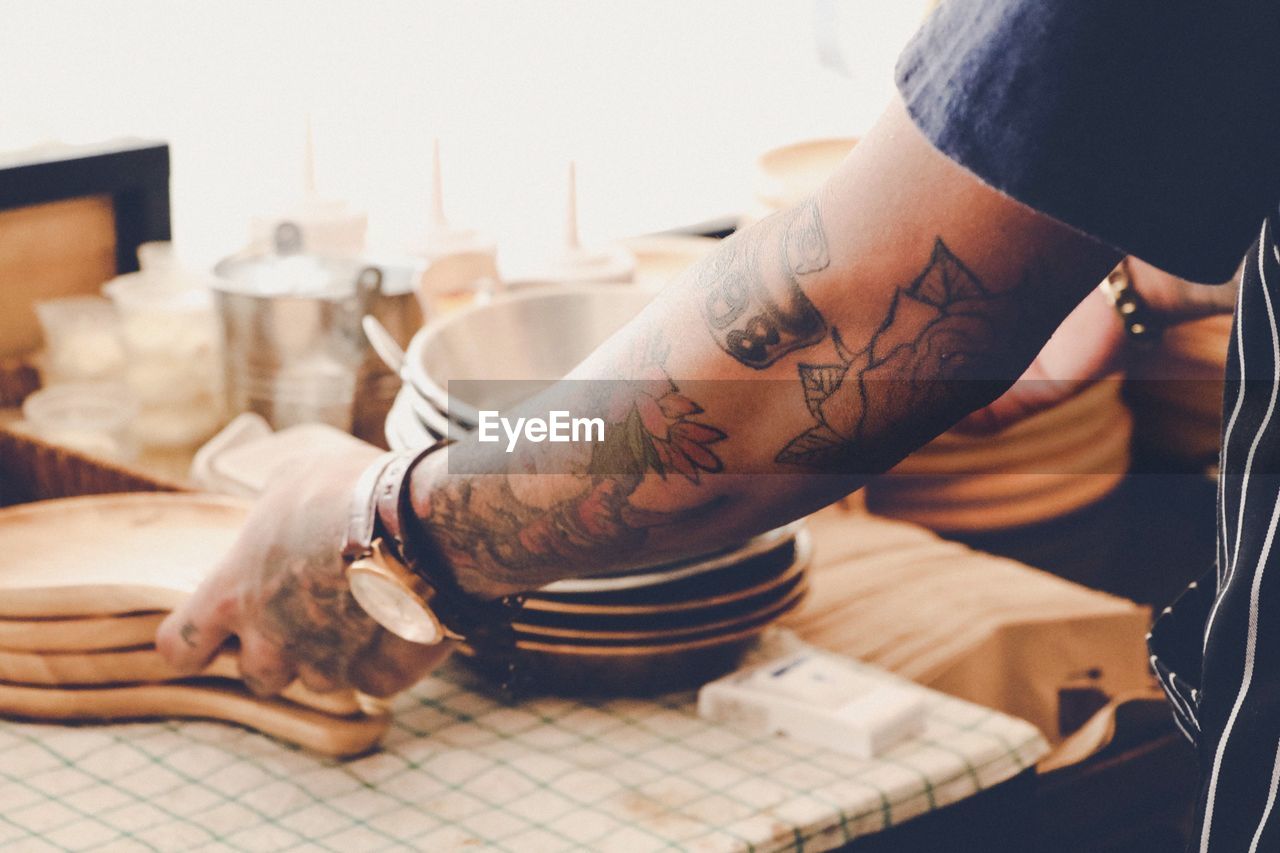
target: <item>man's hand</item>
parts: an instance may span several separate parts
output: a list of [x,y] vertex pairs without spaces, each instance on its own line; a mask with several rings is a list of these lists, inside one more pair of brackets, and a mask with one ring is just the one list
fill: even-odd
[[334,457],[312,458],[288,463],[254,507],[235,546],[187,603],[164,621],[157,634],[157,647],[170,663],[190,674],[199,672],[232,634],[239,639],[241,674],[247,686],[259,695],[276,694],[297,677],[311,690],[326,691],[350,687],[381,697],[410,686],[446,658],[449,647],[411,644],[385,631],[364,613],[349,591],[340,550],[355,481],[377,454],[372,449]]
[[[1122,366],[1126,336],[1122,323],[1100,290],[1093,290],[1063,322],[1021,378],[999,399],[969,416],[960,423],[958,430],[974,433],[996,432],[1061,402],[1079,392],[1083,386],[1112,374]],[[1179,279],[1131,257],[1128,262],[1131,282],[1151,313],[1170,325],[1233,310],[1238,287],[1237,281],[1211,286],[1195,284]]]

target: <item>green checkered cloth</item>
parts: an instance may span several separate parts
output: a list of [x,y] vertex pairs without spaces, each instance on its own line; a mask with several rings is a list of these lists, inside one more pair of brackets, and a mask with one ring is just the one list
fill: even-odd
[[[779,737],[752,737],[698,718],[692,692],[648,700],[585,701],[542,697],[506,705],[460,666],[448,666],[396,700],[394,725],[380,751],[351,761],[325,760],[247,730],[213,722],[162,722],[74,726],[0,722],[0,848],[22,850],[321,850],[336,851],[489,849],[527,853],[569,850],[822,851],[965,798],[1014,776],[1044,755],[1048,746],[1033,725],[929,690],[926,735],[870,762]],[[794,638],[777,631],[756,659],[797,648]]]

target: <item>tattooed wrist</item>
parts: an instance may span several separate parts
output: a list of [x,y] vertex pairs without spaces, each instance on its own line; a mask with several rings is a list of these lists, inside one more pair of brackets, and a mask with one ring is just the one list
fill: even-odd
[[[717,446],[728,437],[665,371],[668,346],[662,332],[651,330],[638,334],[626,360],[632,379],[594,384],[590,410],[606,420],[603,438],[574,463],[562,459],[556,467],[554,491],[528,493],[528,478],[518,473],[520,459],[480,467],[505,473],[460,473],[472,467],[464,461],[448,464],[459,474],[445,472],[443,456],[413,480],[411,498],[426,535],[449,563],[457,583],[468,593],[490,596],[534,588],[564,577],[605,571],[642,554],[653,530],[690,520],[718,503],[716,496],[700,496],[666,510],[650,509],[635,500],[637,491],[648,480],[679,482],[696,493],[707,476],[724,468]],[[451,455],[485,454],[488,461],[493,451],[468,443],[449,448]],[[572,393],[565,384],[559,393]],[[553,466],[543,460],[543,471]]]

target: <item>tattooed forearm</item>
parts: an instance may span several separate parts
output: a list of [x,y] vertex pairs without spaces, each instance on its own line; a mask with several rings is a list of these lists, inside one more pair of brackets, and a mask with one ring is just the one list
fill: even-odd
[[[450,449],[414,479],[414,503],[433,537],[478,588],[502,594],[562,577],[612,571],[726,545],[819,508],[982,406],[1020,373],[1071,306],[1087,292],[1094,274],[1114,264],[1114,252],[992,191],[937,152],[896,104],[809,201],[744,229],[667,287],[636,322],[622,329],[572,372],[573,379],[627,379],[625,350],[650,328],[671,342],[668,370],[672,388],[704,410],[657,429],[640,415],[605,419],[606,427],[634,437],[570,468],[568,448],[539,447],[528,460],[489,460],[488,475],[459,471],[454,462],[484,451],[467,440]],[[599,415],[599,407],[558,406],[579,415]],[[690,506],[707,513],[692,521]],[[812,469],[839,476],[809,477]]]
[[816,200],[765,221],[754,233],[735,236],[699,270],[703,318],[720,348],[743,364],[754,369],[763,369],[789,353],[818,343],[825,338],[827,323],[800,287],[803,278],[827,269],[830,259]]
[[1011,342],[1001,343],[1000,321],[1018,310],[1015,292],[994,293],[937,238],[925,269],[912,281],[895,292],[886,316],[862,349],[848,348],[837,330],[832,331],[835,359],[798,365],[806,406],[816,425],[790,441],[777,457],[779,463],[838,469],[853,473],[875,473],[938,432],[957,416],[957,404],[985,391],[978,383],[996,386],[1009,368],[1004,363],[1017,348]]
[[648,476],[698,486],[706,473],[718,473],[724,466],[715,446],[727,438],[726,433],[706,420],[702,406],[685,395],[662,367],[665,346],[660,335],[649,335],[632,351],[632,368],[641,367],[642,379],[604,383],[596,388],[612,399],[596,401],[609,415],[602,442],[595,443],[580,465],[555,475],[562,494],[553,500],[523,497],[516,481],[504,474],[448,478],[433,490],[426,505],[417,509],[432,540],[444,553],[462,581],[475,577],[526,587],[538,586],[564,576],[620,563],[630,551],[639,553],[652,529],[691,520],[717,503],[715,498],[698,498],[693,504],[665,511],[642,508],[633,498]]
[[718,346],[740,363],[760,371],[788,355],[830,341],[831,359],[800,364],[799,371],[806,406],[816,425],[790,441],[776,457],[777,463],[865,473],[881,470],[899,455],[936,434],[956,412],[944,397],[957,396],[958,382],[990,377],[989,367],[1008,357],[1009,347],[1001,346],[997,326],[1017,305],[1011,292],[994,293],[938,238],[922,271],[910,283],[898,288],[880,325],[862,345],[850,347],[805,294],[801,286],[830,266],[828,238],[816,198],[735,237],[700,269],[697,279],[704,320]]

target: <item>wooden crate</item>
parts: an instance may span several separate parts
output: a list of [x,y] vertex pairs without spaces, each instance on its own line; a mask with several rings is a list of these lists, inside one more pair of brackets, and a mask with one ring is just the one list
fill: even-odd
[[153,472],[89,455],[76,450],[49,443],[17,429],[0,425],[0,506],[37,500],[105,493],[141,491],[180,491],[188,489],[184,483],[157,475]]
[[169,148],[161,143],[134,140],[91,146],[48,146],[0,155],[0,413],[0,503],[102,492],[182,488],[182,483],[50,444],[6,424],[16,419],[16,407],[41,384],[34,357],[42,343],[34,306],[38,301],[97,292],[113,276],[138,269],[136,250],[141,243],[170,239]]
[[163,143],[133,141],[92,146],[47,146],[0,156],[0,406],[15,406],[31,389],[32,355],[42,344],[33,306],[36,302],[59,297],[98,293],[102,284],[116,275],[137,269],[136,247],[145,242],[169,239],[169,150]]

